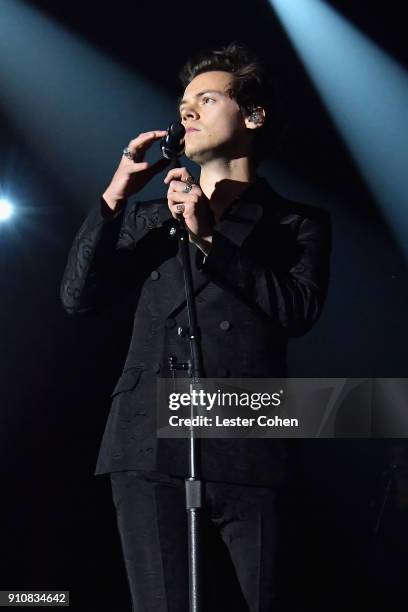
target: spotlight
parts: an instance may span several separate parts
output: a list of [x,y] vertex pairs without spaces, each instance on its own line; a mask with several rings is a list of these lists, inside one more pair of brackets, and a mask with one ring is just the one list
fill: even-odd
[[5,221],[7,221],[13,214],[13,206],[10,201],[9,201],[5,199],[0,199],[0,222]]

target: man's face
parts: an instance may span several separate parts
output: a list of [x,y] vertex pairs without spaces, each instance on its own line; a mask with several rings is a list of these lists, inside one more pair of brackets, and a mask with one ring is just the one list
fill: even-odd
[[185,144],[185,153],[188,158],[199,164],[215,159],[221,156],[231,158],[237,154],[241,155],[243,149],[249,149],[249,139],[243,115],[236,101],[230,97],[229,92],[233,84],[233,74],[223,71],[210,71],[197,75],[185,89],[180,106],[181,121],[186,129]]

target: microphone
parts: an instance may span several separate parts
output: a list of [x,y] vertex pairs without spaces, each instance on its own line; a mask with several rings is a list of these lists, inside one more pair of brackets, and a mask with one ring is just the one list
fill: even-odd
[[184,145],[185,127],[178,121],[174,121],[169,126],[167,135],[161,139],[160,144],[161,151],[163,156],[167,159],[171,160],[175,160],[183,154],[184,150]]

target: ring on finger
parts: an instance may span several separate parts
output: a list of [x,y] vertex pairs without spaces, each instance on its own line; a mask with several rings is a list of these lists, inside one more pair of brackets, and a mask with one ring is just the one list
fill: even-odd
[[189,193],[192,189],[192,188],[195,183],[195,179],[190,174],[186,180],[185,182],[186,184],[183,190],[184,193]]
[[185,208],[184,204],[177,204],[176,207],[176,211],[179,213],[183,213],[185,209]]
[[123,155],[129,159],[129,160],[134,161],[134,156],[130,150],[129,147],[125,147],[123,150]]

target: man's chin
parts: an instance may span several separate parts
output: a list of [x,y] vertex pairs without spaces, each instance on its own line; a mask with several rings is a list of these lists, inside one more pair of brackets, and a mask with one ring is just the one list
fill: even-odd
[[198,164],[202,164],[207,162],[211,160],[214,156],[214,149],[197,149],[191,148],[185,150],[185,154],[188,159]]

